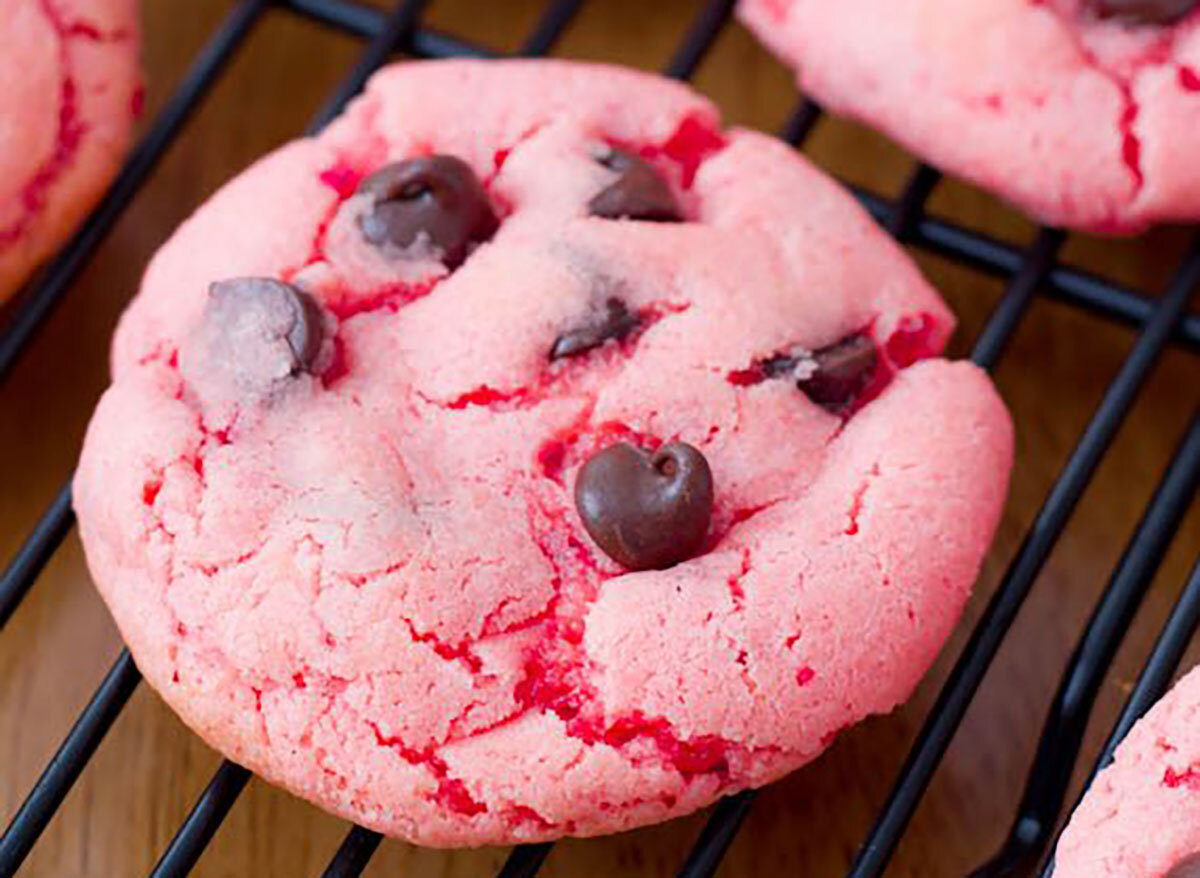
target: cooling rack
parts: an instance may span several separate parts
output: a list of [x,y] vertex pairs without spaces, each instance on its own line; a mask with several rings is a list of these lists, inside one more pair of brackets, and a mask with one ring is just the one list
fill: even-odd
[[[897,239],[1006,281],[1005,290],[973,344],[970,357],[983,368],[994,368],[1036,297],[1048,297],[1134,329],[1136,340],[1079,437],[957,659],[847,874],[859,878],[882,875],[1004,638],[1161,353],[1171,343],[1200,355],[1200,317],[1188,308],[1200,280],[1200,234],[1196,235],[1165,289],[1156,293],[1136,290],[1058,261],[1066,235],[1057,229],[1040,228],[1027,247],[1018,247],[928,213],[925,206],[942,179],[937,171],[920,164],[896,199],[852,186],[855,195],[880,224]],[[0,332],[0,382],[21,355],[265,13],[277,8],[365,41],[361,56],[308,128],[313,132],[327,123],[394,52],[417,57],[495,57],[492,49],[422,24],[427,0],[404,0],[388,11],[353,0],[239,0],[197,55],[96,210],[38,279]],[[1200,471],[1200,412],[1195,410],[1080,636],[1049,708],[1019,808],[1000,851],[973,874],[988,877],[1036,872],[1053,837],[1099,687],[1196,492]],[[127,649],[122,651],[0,838],[0,877],[15,874],[141,680]],[[1200,619],[1200,562],[1197,558],[1131,693],[1091,772],[1102,768],[1132,724],[1165,690]],[[152,870],[152,876],[180,876],[189,873],[251,777],[247,770],[226,759],[220,766]],[[5,625],[73,525],[69,482],[50,503],[0,577],[0,629]],[[678,873],[689,878],[712,875],[755,802],[752,790],[723,799],[714,809]],[[733,0],[709,0],[698,7],[663,72],[678,79],[689,79],[732,17]],[[588,0],[550,0],[517,54],[534,57],[549,52]],[[358,876],[382,841],[378,833],[352,826],[324,873],[328,876]],[[535,875],[552,849],[551,843],[515,846],[499,873],[508,878]],[[816,102],[801,98],[778,136],[799,148],[823,115]],[[1040,874],[1051,875],[1054,864],[1046,861]]]

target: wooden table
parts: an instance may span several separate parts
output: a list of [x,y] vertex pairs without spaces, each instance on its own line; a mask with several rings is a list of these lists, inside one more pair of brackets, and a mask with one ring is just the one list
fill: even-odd
[[[5,460],[0,511],[0,557],[7,559],[72,468],[91,407],[106,383],[106,340],[146,261],[172,228],[231,174],[300,130],[359,52],[359,43],[274,12],[263,23],[0,392],[0,459]],[[906,835],[890,872],[897,875],[960,875],[987,856],[1008,827],[1044,714],[1063,664],[1198,397],[1196,356],[1175,348],[1165,355],[1024,608]],[[822,760],[763,792],[723,867],[723,875],[840,875],[873,819],[949,667],[1071,447],[1132,342],[1132,332],[1048,301],[1037,302],[995,375],[1018,423],[1018,458],[1007,512],[966,619],[908,706],[847,733]],[[147,687],[141,686],[27,862],[27,875],[122,876],[147,873],[217,766],[220,758],[184,728]],[[0,819],[9,819],[119,650],[119,638],[85,571],[78,543],[71,537],[0,638]],[[260,782],[250,784],[197,868],[200,875],[304,876],[318,874],[344,835],[346,824]],[[592,0],[558,48],[561,54],[661,68],[698,4],[678,0]],[[724,33],[696,80],[735,123],[776,130],[796,101],[791,76],[736,26]],[[699,815],[617,837],[561,843],[548,861],[544,875],[672,875],[705,818]],[[1193,508],[1099,697],[1086,752],[1094,753],[1200,545],[1200,514]],[[152,115],[229,4],[221,0],[145,0],[146,62]],[[856,182],[894,194],[912,168],[912,160],[877,136],[845,123],[824,119],[810,142],[819,163]],[[1163,230],[1135,242],[1072,238],[1067,258],[1151,290],[1160,289],[1186,243],[1183,230]],[[540,0],[445,0],[432,4],[429,22],[502,48],[515,48],[542,6]],[[370,875],[486,875],[503,861],[504,849],[443,853],[386,841],[367,870]],[[970,270],[917,254],[962,319],[954,353],[961,355],[1001,291],[1001,284]],[[993,199],[953,182],[938,188],[932,209],[1022,244],[1034,230]]]

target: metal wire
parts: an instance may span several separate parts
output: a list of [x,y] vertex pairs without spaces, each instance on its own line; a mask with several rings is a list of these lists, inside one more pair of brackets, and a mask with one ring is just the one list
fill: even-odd
[[689,853],[679,873],[680,878],[705,878],[714,874],[749,813],[757,794],[756,790],[747,790],[721,800],[715,807],[700,836]]
[[[982,271],[1009,278],[1006,290],[976,341],[971,357],[986,368],[995,365],[1038,292],[1101,316],[1140,328],[1141,334],[1078,443],[949,678],[850,874],[875,875],[882,871],[1009,626],[1163,347],[1171,340],[1200,351],[1200,315],[1184,313],[1189,295],[1200,278],[1200,244],[1191,251],[1164,297],[1159,301],[1056,261],[1065,236],[1060,230],[1041,229],[1026,250],[925,214],[925,204],[941,177],[935,170],[921,164],[895,202],[863,189],[852,189],[866,209],[895,237]],[[1053,792],[1078,755],[1078,734],[1100,681],[1186,506],[1184,488],[1195,489],[1196,424],[1195,420],[1120,561],[1070,664],[1042,739],[1055,783],[1042,782]],[[54,308],[271,1],[242,0],[209,41],[94,214],[48,269],[0,336],[0,381]],[[419,25],[426,0],[411,0],[388,12],[355,0],[275,0],[275,4],[324,25],[372,41],[357,64],[314,120],[310,132],[333,118],[394,49],[425,57],[495,57],[494,49]],[[141,678],[127,652],[123,652],[0,840],[0,876],[17,869]],[[1097,765],[1101,765],[1131,724],[1163,690],[1200,615],[1200,566],[1198,562]],[[155,876],[187,875],[251,776],[244,768],[224,762],[154,869]],[[62,489],[0,577],[0,628],[7,621],[72,525],[69,484]],[[679,874],[691,877],[713,874],[752,806],[756,795],[750,790],[719,802]],[[734,0],[710,0],[701,7],[666,68],[668,76],[691,78],[731,18]],[[575,19],[584,0],[552,0],[519,51],[523,56],[548,53]],[[381,841],[378,834],[357,826],[350,831],[324,873],[328,876],[358,876]],[[553,848],[549,843],[515,847],[500,875],[534,876]],[[804,99],[788,119],[780,136],[798,145],[821,119],[821,107]],[[1063,801],[1061,792],[1026,796],[1039,820],[1039,848]]]
[[122,650],[120,655],[81,714],[0,839],[0,877],[15,873],[51,819],[141,679],[128,650]]
[[324,872],[324,878],[349,878],[360,874],[381,842],[382,836],[378,833],[356,825],[346,836],[334,857]]
[[151,873],[152,878],[176,878],[190,873],[250,778],[250,771],[228,760],[224,760]]
[[513,850],[498,874],[499,878],[528,878],[537,874],[539,870],[553,849],[553,843],[549,842],[520,845]]
[[1047,276],[1065,239],[1064,233],[1057,229],[1041,228],[1030,247],[1026,258],[979,334],[972,349],[971,358],[978,365],[989,370],[995,367],[1038,291],[1043,288]]
[[69,531],[74,521],[74,516],[71,504],[71,486],[69,480],[42,516],[13,559],[0,576],[0,630],[3,629],[30,588]]
[[702,9],[687,32],[678,49],[663,71],[666,76],[679,79],[689,79],[703,60],[732,14],[736,0],[709,0]]
[[[984,234],[963,228],[943,220],[926,216],[916,222],[908,233],[910,242],[937,255],[952,258],[955,262],[999,276],[1010,276],[1020,271],[1026,259],[1026,252]],[[1140,326],[1148,321],[1154,313],[1155,302],[1132,290],[1102,279],[1091,273],[1063,265],[1056,265],[1048,272],[1044,291],[1053,298],[1129,326]],[[1172,337],[1193,350],[1200,350],[1200,314],[1188,314],[1183,316],[1172,331]],[[867,210],[880,222],[886,222],[893,207],[886,198],[852,185],[850,189]]]
[[909,237],[916,222],[922,214],[926,201],[941,178],[940,172],[923,163],[914,170],[900,196],[889,212],[888,217],[883,222],[884,228],[897,240],[903,241]]

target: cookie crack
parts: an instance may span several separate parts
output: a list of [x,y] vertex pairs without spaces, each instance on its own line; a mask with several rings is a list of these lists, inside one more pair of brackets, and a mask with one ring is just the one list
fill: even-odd
[[1118,135],[1120,160],[1131,177],[1133,187],[1126,201],[1131,204],[1137,200],[1145,186],[1145,174],[1142,162],[1142,141],[1136,130],[1141,109],[1136,93],[1137,82],[1146,69],[1160,69],[1170,64],[1179,67],[1181,88],[1188,88],[1185,66],[1179,65],[1175,55],[1175,27],[1171,26],[1137,58],[1131,61],[1128,73],[1104,63],[1084,44],[1077,20],[1048,4],[1045,9],[1056,19],[1076,50],[1083,64],[1108,80],[1116,89],[1121,101],[1121,109],[1115,121],[1115,127]]
[[881,476],[881,470],[879,464],[875,461],[853,493],[851,503],[847,513],[847,522],[844,532],[847,536],[857,535],[859,531],[859,517],[864,507],[864,499],[872,483]]
[[692,307],[690,302],[662,299],[646,303],[637,310],[638,327],[621,341],[613,339],[580,357],[546,363],[530,383],[500,389],[484,383],[447,399],[431,395],[418,389],[413,392],[425,404],[446,411],[456,412],[474,408],[484,408],[493,413],[535,409],[544,402],[571,397],[581,370],[600,365],[619,374],[636,360],[638,343],[656,326],[674,316],[685,313]]

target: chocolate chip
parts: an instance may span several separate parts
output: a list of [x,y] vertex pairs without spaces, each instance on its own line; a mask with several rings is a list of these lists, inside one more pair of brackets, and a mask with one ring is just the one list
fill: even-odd
[[713,506],[713,477],[703,453],[686,443],[672,441],[653,454],[626,443],[617,443],[593,455],[578,472],[574,491],[577,510],[589,535],[605,553],[623,566],[635,570],[666,568],[694,556],[701,548],[707,534]]
[[356,190],[373,198],[372,206],[358,218],[358,224],[366,240],[377,246],[391,245],[398,248],[408,248],[423,241],[438,251],[438,256],[450,269],[459,266],[466,257],[471,245],[488,239],[497,228],[498,222],[485,190],[469,166],[459,158],[448,155],[434,155],[388,164],[364,179]]
[[616,180],[593,197],[588,205],[591,215],[609,219],[623,218],[659,222],[680,222],[683,216],[668,183],[651,165],[634,154],[610,147],[597,161],[618,175]]
[[837,343],[821,349],[811,355],[816,368],[811,367],[808,376],[797,378],[797,386],[814,402],[831,411],[838,412],[851,405],[869,385],[874,377],[878,361],[878,354],[873,340],[865,333],[846,338]]
[[778,354],[759,362],[756,367],[764,379],[795,377],[797,385],[813,402],[834,413],[844,413],[867,388],[874,378],[878,361],[878,353],[873,339],[868,334],[856,334],[812,353],[793,354]]
[[1132,24],[1147,25],[1170,25],[1182,18],[1195,8],[1200,0],[1089,0],[1094,13],[1101,18],[1115,18]]
[[1163,878],[1200,878],[1200,852],[1196,852],[1176,862]]
[[324,340],[324,320],[320,305],[308,294],[289,284],[268,278],[244,277],[214,283],[210,288],[204,319],[207,326],[221,335],[228,346],[227,355],[238,360],[265,362],[266,358],[256,347],[275,347],[275,361],[271,364],[274,371],[282,371],[281,364],[286,365],[286,374],[292,375],[311,370]]
[[613,297],[606,300],[604,314],[586,325],[563,333],[556,338],[550,353],[551,360],[575,356],[600,346],[609,339],[622,340],[638,327],[640,321],[636,314],[631,313],[622,300]]
[[186,387],[203,409],[209,424],[227,422],[238,411],[262,404],[270,404],[302,385],[298,376],[319,374],[332,359],[333,345],[329,337],[333,322],[315,299],[295,286],[270,278],[242,277],[212,283],[200,320],[182,340],[178,352],[178,366]]

